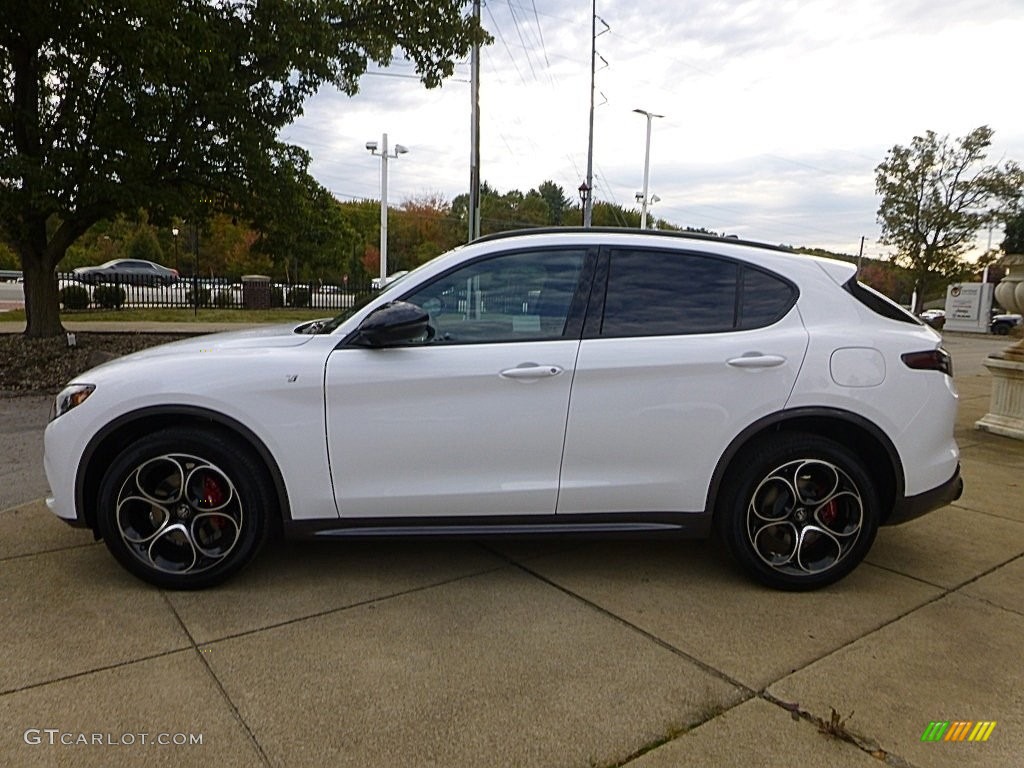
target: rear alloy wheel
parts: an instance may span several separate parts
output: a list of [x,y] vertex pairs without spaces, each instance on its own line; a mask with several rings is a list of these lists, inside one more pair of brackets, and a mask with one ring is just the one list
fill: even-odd
[[273,495],[264,470],[245,445],[218,433],[170,428],[133,443],[118,456],[107,471],[101,484],[97,520],[101,536],[114,557],[133,574],[157,586],[175,589],[197,589],[220,583],[238,571],[253,558],[266,539]]
[[879,523],[879,504],[874,486],[857,457],[838,443],[815,436],[797,433],[778,435],[757,444],[736,459],[737,470],[731,476],[719,510],[718,527],[736,560],[752,575],[767,586],[789,590],[814,589],[840,580],[862,561],[873,542]]

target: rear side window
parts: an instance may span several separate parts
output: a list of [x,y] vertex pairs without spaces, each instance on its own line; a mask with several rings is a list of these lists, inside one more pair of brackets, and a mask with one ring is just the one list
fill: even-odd
[[796,288],[779,277],[736,261],[707,255],[662,251],[639,250],[635,251],[615,250],[610,255],[604,312],[600,335],[605,336],[644,336],[707,333],[764,327],[781,319],[794,304],[797,296]]
[[859,282],[854,277],[845,283],[844,288],[862,304],[877,314],[890,319],[916,325],[922,324],[915,316],[887,297],[871,288]]
[[739,322],[739,329],[753,329],[773,324],[782,318],[795,303],[797,296],[796,288],[779,277],[744,265],[742,272],[742,291],[740,303]]

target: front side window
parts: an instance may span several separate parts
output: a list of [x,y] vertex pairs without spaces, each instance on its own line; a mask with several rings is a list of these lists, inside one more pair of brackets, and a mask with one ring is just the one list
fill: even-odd
[[584,250],[549,250],[511,253],[471,263],[441,277],[402,298],[428,312],[434,333],[431,344],[489,343],[533,340],[560,339],[565,331],[573,296],[576,291],[585,254]]

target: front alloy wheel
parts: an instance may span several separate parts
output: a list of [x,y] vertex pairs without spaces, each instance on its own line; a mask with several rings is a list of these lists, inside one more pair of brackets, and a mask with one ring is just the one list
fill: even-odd
[[240,569],[253,557],[267,536],[270,491],[258,464],[246,447],[219,433],[172,429],[139,440],[117,456],[102,481],[97,523],[109,551],[132,573],[157,586],[182,589],[200,588],[219,583]]
[[730,479],[719,514],[719,528],[734,556],[747,571],[768,586],[790,590],[811,589],[835,582],[851,571],[864,558],[877,532],[879,516],[875,489],[858,458],[838,444],[812,435],[783,434],[760,443],[744,453]]

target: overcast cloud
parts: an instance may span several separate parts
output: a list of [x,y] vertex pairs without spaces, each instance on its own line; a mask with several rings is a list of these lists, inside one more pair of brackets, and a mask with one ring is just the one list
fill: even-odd
[[[642,185],[645,123],[634,107],[666,115],[653,123],[650,190],[660,198],[652,213],[677,225],[700,227],[771,242],[823,247],[853,254],[864,235],[869,256],[879,254],[873,170],[891,146],[929,130],[959,136],[984,123],[997,131],[989,160],[1024,159],[1024,123],[1019,104],[1019,52],[1024,35],[1022,0],[846,0],[723,0],[641,5],[623,0],[599,0],[597,12],[611,28],[598,38],[598,61],[594,158],[596,197],[630,207]],[[585,176],[589,101],[590,1],[487,0],[482,19],[495,40],[482,57],[482,177],[495,188],[527,190],[551,178],[572,196]],[[468,64],[460,64],[454,78],[432,92],[422,88],[407,62],[398,61],[384,73],[364,76],[355,99],[325,88],[307,103],[305,115],[281,135],[313,153],[312,174],[341,199],[379,199],[379,163],[363,147],[384,132],[411,151],[389,166],[391,203],[436,192],[450,198],[467,191],[470,129]]]

